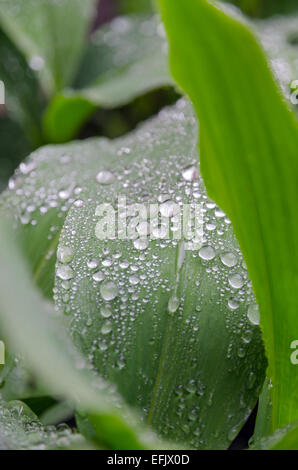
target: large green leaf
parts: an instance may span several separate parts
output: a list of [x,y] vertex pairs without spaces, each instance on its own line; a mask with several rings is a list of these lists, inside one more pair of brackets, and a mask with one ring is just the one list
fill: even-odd
[[242,25],[205,1],[198,0],[159,0],[170,42],[172,72],[180,85],[188,94],[194,103],[200,122],[201,169],[209,194],[227,213],[231,219],[247,264],[261,312],[261,322],[269,364],[269,377],[273,380],[272,397],[272,428],[277,429],[297,419],[298,415],[297,367],[290,361],[292,341],[298,338],[297,311],[298,307],[297,286],[298,252],[296,248],[298,236],[298,224],[296,215],[298,162],[297,157],[298,135],[297,122],[294,115],[285,103],[273,79],[261,48],[251,33]]
[[[167,438],[198,448],[226,448],[239,431],[255,402],[262,383],[265,363],[258,328],[249,321],[247,313],[252,311],[254,302],[245,270],[241,265],[241,256],[232,234],[228,220],[206,196],[202,181],[192,166],[196,159],[196,125],[189,105],[180,101],[175,110],[161,112],[160,117],[145,125],[136,133],[101,147],[93,175],[89,177],[88,186],[80,196],[80,204],[73,205],[66,219],[59,243],[59,254],[56,269],[55,299],[59,308],[70,318],[70,330],[75,342],[102,375],[116,385],[129,404],[140,408],[147,423]],[[126,197],[128,206],[144,202],[155,204],[163,201],[167,205],[200,203],[205,214],[204,239],[194,251],[184,251],[184,243],[176,240],[116,240],[100,241],[96,236],[96,228],[99,218],[96,213],[99,202],[117,206],[118,195]],[[109,184],[101,184],[101,175],[107,176]],[[241,271],[241,275],[235,278],[233,273]],[[184,171],[189,167],[191,177]]]
[[107,108],[112,108],[128,103],[137,96],[149,91],[172,83],[167,64],[166,55],[166,44],[162,35],[161,25],[156,17],[131,16],[117,18],[94,33],[85,55],[73,90],[69,89],[56,96],[50,104],[45,116],[44,125],[46,135],[49,140],[55,142],[63,142],[71,139],[89,115],[99,106]]
[[33,285],[20,246],[15,237],[7,220],[1,220],[0,232],[0,326],[5,338],[18,350],[23,354],[30,369],[52,394],[63,396],[79,409],[90,414],[97,430],[97,438],[107,445],[117,449],[143,449],[163,445],[140,427],[137,421],[115,390],[115,388],[93,374],[90,366],[76,350],[66,332],[65,325],[57,316],[52,306],[44,301],[39,292]]
[[56,1],[50,0],[0,0],[0,24],[12,40],[25,55],[29,63],[39,76],[46,92],[50,95],[68,85],[72,80],[76,72],[82,54],[91,17],[93,12],[94,0],[60,0]]
[[[227,447],[250,413],[262,384],[265,364],[259,330],[247,317],[248,307],[253,322],[254,299],[238,247],[226,216],[206,197],[204,186],[197,170],[183,171],[197,160],[197,126],[190,105],[182,101],[128,136],[114,141],[96,139],[59,146],[46,147],[34,153],[16,174],[2,200],[2,206],[22,220],[22,236],[38,282],[50,295],[52,282],[49,277],[53,271],[60,231],[64,224],[58,259],[66,261],[72,253],[62,245],[72,248],[74,256],[71,265],[58,263],[55,296],[58,303],[68,315],[71,332],[76,343],[97,369],[114,383],[129,403],[144,409],[142,414],[161,433],[174,440],[181,440],[194,447],[211,448]],[[96,224],[95,210],[99,202],[114,201],[118,193],[126,195],[130,204],[147,199],[156,202],[169,198],[201,203],[205,214],[204,251],[187,251],[176,286],[178,248],[173,241],[155,242],[144,251],[136,249],[130,241],[111,241],[107,244],[96,239],[93,232]],[[92,277],[97,269],[88,269],[86,263],[93,255],[100,263],[100,254],[107,248],[111,251],[104,256],[113,259],[112,266],[101,267],[106,275],[122,286],[118,297],[111,303],[112,317],[106,319],[99,313],[104,304],[99,285]],[[101,170],[113,172],[114,183],[105,187],[95,178]],[[168,305],[177,287],[180,305],[170,302],[170,313]],[[106,338],[101,330],[108,319]],[[232,277],[240,269],[242,277]],[[113,328],[109,334],[109,320]],[[118,346],[112,347],[117,338]],[[128,271],[124,270],[127,259]],[[194,288],[193,279],[199,286]]]
[[0,400],[0,450],[60,450],[93,449],[94,447],[86,441],[84,437],[71,431],[67,426],[55,429],[53,426],[46,427],[42,425],[36,416],[24,403],[18,401],[6,403]]
[[[11,115],[23,128],[27,135],[34,145],[41,145],[41,120],[43,104],[38,84],[33,72],[22,55],[1,29],[0,31],[0,80],[4,81],[5,89],[5,103],[8,110]],[[24,146],[24,157],[27,149]],[[8,140],[9,136],[5,139]]]

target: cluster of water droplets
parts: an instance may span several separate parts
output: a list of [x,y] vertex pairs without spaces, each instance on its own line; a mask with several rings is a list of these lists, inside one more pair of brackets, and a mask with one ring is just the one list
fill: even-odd
[[0,406],[0,429],[1,437],[0,450],[4,445],[4,450],[27,450],[66,449],[81,443],[81,436],[74,434],[72,430],[66,424],[62,424],[56,427],[51,425],[43,426],[22,402],[15,402],[12,404]]
[[[130,138],[115,144],[115,153],[118,157],[117,165],[109,169],[99,166],[85,194],[83,207],[73,206],[65,222],[60,242],[56,272],[55,300],[59,309],[69,316],[73,338],[83,338],[89,361],[109,380],[115,380],[121,391],[121,374],[131,370],[135,345],[138,340],[138,330],[148,327],[153,334],[144,336],[152,350],[164,341],[165,330],[161,316],[173,317],[184,324],[190,350],[196,351],[200,329],[200,317],[204,313],[205,285],[210,283],[215,312],[223,318],[230,341],[226,354],[235,369],[244,360],[259,321],[257,308],[241,253],[233,235],[230,221],[220,208],[208,199],[199,171],[196,154],[196,123],[186,102],[181,100],[175,109],[162,111],[156,121],[146,125]],[[162,238],[163,225],[151,226],[151,220],[147,216],[138,224],[136,239],[98,240],[96,236],[97,208],[100,201],[115,207],[117,217],[121,215],[116,201],[119,194],[126,197],[127,208],[134,204],[158,204],[157,213],[173,222],[177,207],[188,204],[192,207],[199,203],[203,214],[203,237],[197,250],[186,250],[186,240],[176,240],[172,233],[169,238]],[[199,413],[199,402],[207,401],[212,407],[215,390],[211,390],[196,378],[201,364],[194,357],[189,366],[189,385],[176,383],[180,392],[176,415],[183,416],[188,424],[183,431],[197,442],[204,429],[204,423],[194,419]],[[146,417],[149,412],[156,375],[149,376],[134,364],[139,378],[140,393],[136,397]],[[250,371],[239,408],[249,408],[246,396],[256,378],[255,371]],[[182,153],[181,142],[189,129],[194,137],[189,139],[188,148]],[[157,369],[161,357],[156,353],[152,359]],[[198,401],[197,409],[189,406],[189,399]],[[186,268],[192,263],[198,267],[192,272]],[[146,397],[142,392],[145,386],[150,390]],[[169,423],[168,435],[173,431],[173,423]],[[161,298],[167,299],[166,305],[161,307]],[[193,306],[190,313],[186,304],[190,302]],[[231,428],[236,427],[231,414]],[[191,286],[186,295],[186,286]],[[205,439],[200,437],[202,446]],[[192,386],[194,394],[189,391]]]

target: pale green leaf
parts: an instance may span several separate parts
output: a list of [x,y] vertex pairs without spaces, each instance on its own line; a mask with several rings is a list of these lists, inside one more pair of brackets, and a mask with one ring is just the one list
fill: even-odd
[[[61,247],[65,244],[73,249],[75,255],[71,266],[64,267],[72,279],[65,282],[58,280],[55,292],[57,302],[69,316],[70,328],[76,343],[103,375],[118,385],[119,390],[128,403],[143,409],[144,415],[159,433],[177,441],[181,440],[194,447],[211,448],[226,448],[244,423],[256,401],[263,380],[265,364],[259,329],[247,319],[248,307],[255,302],[238,247],[227,219],[207,197],[200,175],[194,170],[194,182],[183,178],[183,170],[197,160],[197,126],[190,105],[182,101],[172,108],[161,112],[160,116],[145,124],[132,134],[116,140],[94,139],[61,146],[46,147],[33,154],[16,174],[2,200],[2,206],[20,221],[27,254],[39,285],[50,295],[57,247],[61,229],[64,225]],[[132,241],[111,241],[108,245],[111,255],[116,251],[122,253],[121,259],[115,258],[110,277],[117,279],[117,263],[126,259],[132,265],[132,259],[137,255],[138,272],[124,271],[122,282],[128,296],[126,308],[119,296],[111,307],[114,313],[112,336],[118,340],[120,350],[105,348],[110,343],[102,335],[103,318],[100,314],[102,300],[99,294],[99,285],[92,278],[94,272],[87,269],[86,260],[93,255],[98,258],[106,244],[94,238],[95,210],[98,203],[112,201],[122,192],[132,204],[142,198],[157,201],[158,196],[184,199],[191,202],[199,201],[206,212],[204,221],[205,233],[204,246],[211,244],[211,260],[204,259],[204,253],[187,251],[177,289],[180,304],[173,316],[169,314],[168,303],[175,290],[177,248],[170,243],[163,247],[154,242],[148,253],[133,248]],[[96,177],[102,169],[115,173],[115,184],[106,186],[99,184]],[[232,265],[229,269],[221,259],[225,253],[231,253]],[[119,305],[123,305],[123,321],[118,334],[120,318],[117,314]],[[240,270],[243,277],[236,288],[233,275]],[[148,267],[144,266],[143,256],[147,257]],[[194,279],[199,286],[194,288]]]

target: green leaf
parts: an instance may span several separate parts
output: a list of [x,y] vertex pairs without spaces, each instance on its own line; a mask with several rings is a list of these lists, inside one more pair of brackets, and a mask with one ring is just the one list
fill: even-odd
[[[22,55],[1,29],[0,32],[0,54],[1,58],[0,67],[0,80],[5,84],[5,103],[7,108],[13,119],[17,121],[23,128],[27,136],[34,145],[40,145],[42,140],[41,134],[40,123],[42,113],[43,103],[42,99],[39,93],[39,86],[33,72]],[[23,149],[25,157],[28,146]],[[9,136],[5,138],[8,140]]]
[[0,24],[10,38],[24,54],[31,66],[37,73],[46,92],[50,96],[55,92],[70,84],[77,70],[83,52],[89,25],[93,12],[94,0],[61,0],[57,1],[47,0],[1,0]]
[[44,427],[40,422],[35,414],[23,403],[19,401],[6,403],[0,400],[0,450],[58,450],[93,449],[92,444],[88,443],[83,436],[73,432],[67,426],[58,428],[52,426]]
[[30,280],[29,272],[23,258],[21,250],[6,219],[0,222],[0,322],[4,337],[22,353],[31,370],[52,394],[62,396],[79,409],[90,414],[101,440],[112,448],[121,449],[143,449],[163,445],[140,427],[137,421],[118,395],[114,388],[93,374],[90,366],[75,349],[66,332],[64,323],[58,317],[51,305],[45,302]]
[[[2,200],[2,206],[20,220],[28,258],[33,260],[35,279],[50,295],[58,240],[64,224],[58,259],[63,259],[63,244],[75,251],[71,266],[56,265],[61,278],[65,270],[74,278],[64,281],[58,277],[54,293],[56,300],[67,314],[74,341],[100,372],[118,386],[120,392],[131,405],[146,409],[143,413],[158,432],[176,441],[182,440],[192,446],[206,448],[226,448],[241,428],[255,403],[264,378],[265,361],[258,327],[251,324],[247,317],[248,306],[255,303],[239,250],[228,221],[213,203],[206,198],[204,186],[196,169],[189,171],[195,181],[187,181],[188,176],[183,177],[183,170],[196,162],[197,126],[190,105],[182,101],[128,136],[113,141],[95,139],[58,146],[46,147],[33,154],[16,174]],[[134,248],[131,241],[110,241],[107,246],[94,237],[94,227],[98,220],[94,215],[98,203],[112,201],[122,192],[131,204],[143,198],[157,202],[157,196],[183,199],[204,204],[206,226],[204,246],[210,244],[209,256],[187,251],[177,286],[180,305],[172,316],[167,305],[175,292],[177,270],[176,263],[178,247],[168,242],[164,248],[157,242],[143,252]],[[92,255],[98,259],[104,249],[109,248],[113,263],[109,275],[118,282],[116,266],[126,258],[130,266],[137,264],[138,272],[123,270],[123,285],[128,297],[121,295],[112,303],[112,332],[104,338],[101,330],[106,320],[99,314],[104,301],[99,294],[100,285],[92,279],[94,271],[87,269],[86,263]],[[115,183],[105,186],[98,183],[96,177],[102,169],[115,173]],[[244,286],[240,290],[230,285],[236,282],[232,275],[240,270],[244,280],[237,278]],[[118,340],[119,348],[112,348],[108,336]],[[231,253],[232,262],[226,260],[224,253]],[[144,266],[144,255],[149,266]],[[108,276],[108,266],[103,268]],[[200,286],[194,288],[193,280]],[[119,251],[123,256],[117,259]]]
[[157,17],[131,16],[117,18],[94,33],[89,47],[86,52],[73,90],[66,90],[61,94],[57,95],[50,104],[44,119],[45,134],[50,142],[64,142],[74,137],[83,123],[98,106],[112,108],[126,104],[139,95],[152,90],[172,83],[168,70],[166,56],[166,44],[162,36],[162,30]]
[[201,169],[209,194],[226,212],[231,219],[248,267],[261,313],[261,322],[269,365],[269,378],[273,381],[272,398],[272,430],[276,429],[296,420],[298,416],[298,395],[296,366],[291,363],[291,343],[298,338],[297,257],[296,243],[298,236],[298,224],[296,214],[298,163],[297,159],[298,131],[295,117],[283,100],[257,41],[248,29],[204,0],[186,0],[182,3],[177,0],[160,0],[164,20],[169,37],[172,73],[179,84],[187,93],[194,103],[200,122]]
[[[205,198],[205,190],[201,179],[194,169],[194,180],[189,182],[183,177],[185,168],[191,168],[196,159],[196,125],[189,105],[180,101],[176,108],[166,111],[132,135],[98,147],[96,167],[89,179],[87,188],[80,195],[80,204],[71,206],[59,240],[59,254],[56,270],[55,299],[59,308],[70,318],[70,330],[74,341],[105,379],[115,384],[128,403],[141,409],[147,423],[168,439],[197,448],[226,448],[239,431],[254,405],[262,383],[265,365],[259,331],[247,318],[247,310],[254,302],[245,269],[241,267],[241,256],[227,220],[214,204]],[[119,196],[127,197],[128,205],[166,201],[168,205],[180,201],[193,205],[198,201],[206,212],[204,242],[192,251],[184,250],[184,242],[173,240],[125,240],[120,239],[101,241],[96,236],[96,228],[99,218],[96,214],[99,203],[111,204],[116,208]],[[110,177],[109,184],[100,184],[100,170]],[[235,286],[233,274],[240,271],[239,284]]]
[[280,429],[276,430],[274,434],[255,442],[251,447],[252,450],[297,450],[298,446],[298,423],[297,421]]

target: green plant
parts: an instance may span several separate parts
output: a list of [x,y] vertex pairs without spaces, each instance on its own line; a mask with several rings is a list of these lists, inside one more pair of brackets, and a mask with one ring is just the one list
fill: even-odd
[[[290,340],[295,340],[295,252],[287,249],[296,240],[295,203],[295,154],[297,134],[296,118],[282,99],[282,91],[289,98],[297,66],[292,38],[297,28],[297,17],[256,21],[253,27],[273,62],[282,89],[275,84],[260,47],[249,29],[202,0],[159,0],[169,38],[171,71],[180,86],[189,94],[199,118],[199,141],[197,120],[190,102],[184,97],[127,135],[111,141],[103,137],[60,144],[72,139],[98,106],[115,109],[147,91],[174,84],[167,67],[167,42],[158,17],[121,17],[95,32],[89,45],[84,41],[92,16],[93,2],[36,0],[1,1],[0,15],[0,45],[22,73],[20,82],[4,62],[0,68],[6,87],[9,116],[17,121],[33,147],[54,142],[35,151],[16,170],[0,200],[0,333],[8,352],[5,366],[0,366],[0,448],[79,448],[120,449],[181,448],[216,449],[227,448],[240,431],[260,396],[254,443],[255,448],[297,448],[295,367],[290,361]],[[163,221],[153,227],[147,211],[151,203],[159,208],[149,208],[174,223],[182,201],[186,223],[199,222],[191,240],[174,236],[162,237]],[[118,216],[118,238],[101,239],[102,206],[117,209],[105,218],[107,226]],[[60,422],[75,410],[77,430],[46,427]],[[124,237],[119,227],[125,215],[139,238]],[[273,388],[265,381],[267,358]],[[259,324],[259,314],[250,279],[260,308],[262,333]],[[65,20],[72,11],[65,33]],[[154,237],[147,239],[147,228]]]

